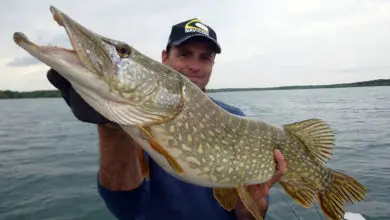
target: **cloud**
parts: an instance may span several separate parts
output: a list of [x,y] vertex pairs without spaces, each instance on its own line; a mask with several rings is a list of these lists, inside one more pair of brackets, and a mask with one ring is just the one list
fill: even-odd
[[40,61],[34,57],[18,57],[13,60],[7,63],[6,65],[12,67],[23,67],[32,65],[36,65],[40,63]]
[[[0,89],[16,89],[27,90],[39,88],[44,89],[51,88],[45,77],[46,66],[42,64],[32,65],[22,65],[29,63],[28,54],[12,42],[12,34],[16,31],[22,31],[32,40],[39,44],[52,44],[69,47],[69,43],[65,31],[54,22],[49,11],[49,5],[54,5],[90,29],[108,37],[126,41],[148,56],[159,60],[161,51],[165,45],[172,25],[186,19],[197,17],[212,26],[217,31],[223,54],[218,55],[209,88],[234,87],[253,87],[307,84],[320,84],[348,82],[381,78],[390,78],[388,55],[390,51],[390,30],[387,26],[390,22],[390,2],[382,0],[345,0],[341,2],[336,0],[256,1],[227,1],[222,4],[218,1],[187,1],[171,0],[161,2],[151,1],[120,0],[116,1],[102,0],[98,2],[90,0],[82,1],[71,0],[41,1],[15,0],[0,2],[0,49],[0,74]],[[42,71],[40,74],[27,74]],[[9,73],[14,74],[11,79]],[[33,85],[29,81],[38,83]]]

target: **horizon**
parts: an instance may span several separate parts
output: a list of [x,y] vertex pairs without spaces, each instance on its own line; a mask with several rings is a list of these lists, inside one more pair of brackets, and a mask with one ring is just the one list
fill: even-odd
[[[218,88],[207,88],[207,90],[230,90],[230,89],[234,90],[247,89],[249,90],[254,89],[254,90],[259,89],[275,89],[287,87],[309,87],[313,86],[314,87],[329,86],[346,85],[360,83],[372,82],[381,80],[390,81],[390,78],[386,79],[385,78],[381,79],[374,79],[362,81],[358,81],[343,83],[331,84],[327,84],[307,85],[299,85],[281,86],[261,87],[238,87],[230,88],[232,87]],[[54,89],[34,90],[27,90],[23,91],[13,90],[4,90],[0,89],[0,92],[8,91],[15,92],[23,93],[34,92],[42,92],[40,91],[47,92],[56,91],[59,89],[55,88]],[[384,85],[386,86],[390,86],[390,85]]]
[[87,28],[99,34],[126,42],[153,59],[160,60],[161,50],[164,48],[172,25],[181,21],[196,17],[213,28],[217,33],[222,49],[222,54],[218,55],[208,89],[265,88],[274,87],[341,84],[390,78],[390,66],[386,57],[390,52],[390,30],[387,25],[390,21],[390,2],[381,0],[373,1],[359,1],[345,0],[341,5],[339,1],[311,1],[299,0],[292,3],[288,1],[276,2],[259,1],[242,4],[237,1],[231,1],[221,6],[215,2],[208,2],[208,7],[201,7],[207,3],[203,1],[185,3],[181,1],[167,1],[163,4],[145,1],[121,1],[111,2],[102,0],[97,4],[90,0],[77,3],[73,0],[65,0],[32,2],[25,0],[0,2],[0,26],[3,31],[0,35],[0,45],[3,49],[0,53],[0,90],[20,91],[57,90],[46,80],[46,72],[49,68],[18,47],[12,40],[13,32],[20,31],[24,33],[34,42],[41,44],[49,44],[70,47],[65,30],[54,21],[49,10],[50,5],[55,6]]

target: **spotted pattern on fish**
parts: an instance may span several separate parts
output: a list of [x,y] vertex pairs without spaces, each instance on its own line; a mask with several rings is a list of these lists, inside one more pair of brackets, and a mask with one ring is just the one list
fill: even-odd
[[[280,143],[275,135],[283,136],[283,131],[269,125],[258,123],[249,121],[245,121],[226,113],[216,105],[206,100],[202,102],[202,97],[197,97],[196,93],[192,93],[196,95],[186,96],[184,108],[181,113],[174,120],[166,122],[162,125],[151,126],[150,128],[153,133],[158,134],[164,133],[167,140],[157,140],[161,143],[167,143],[163,146],[169,151],[175,151],[175,155],[178,160],[188,164],[189,168],[199,177],[206,178],[212,183],[229,185],[246,183],[250,181],[255,181],[262,182],[268,180],[273,174],[275,170],[275,165],[273,155],[273,149],[278,147],[274,144]],[[191,85],[185,88],[185,93],[191,93]]]

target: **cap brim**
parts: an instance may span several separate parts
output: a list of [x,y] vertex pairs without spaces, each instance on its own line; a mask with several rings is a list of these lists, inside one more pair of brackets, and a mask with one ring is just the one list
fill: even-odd
[[202,37],[208,40],[209,40],[215,45],[216,49],[216,53],[221,53],[221,48],[218,42],[216,41],[212,38],[206,35],[202,34],[191,34],[193,35],[186,36],[176,41],[169,43],[172,45],[177,46],[190,39],[194,37]]

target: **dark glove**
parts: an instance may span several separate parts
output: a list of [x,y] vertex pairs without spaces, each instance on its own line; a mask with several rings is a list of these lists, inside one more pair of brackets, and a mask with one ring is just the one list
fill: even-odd
[[75,117],[79,120],[83,122],[91,123],[96,124],[106,124],[111,122],[97,112],[83,100],[79,94],[74,90],[70,83],[53,69],[50,69],[47,73],[47,77],[50,83],[54,86],[59,89],[61,95],[71,109]]

